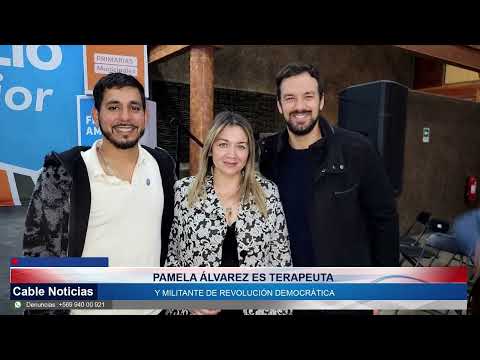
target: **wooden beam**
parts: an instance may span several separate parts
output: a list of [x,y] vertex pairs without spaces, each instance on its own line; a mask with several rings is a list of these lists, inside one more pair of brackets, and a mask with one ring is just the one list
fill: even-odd
[[[213,46],[196,46],[190,47],[190,132],[203,143],[204,143],[209,130],[213,121],[214,108],[214,54],[215,50]],[[190,148],[189,152],[190,158],[190,175],[196,175],[198,171],[201,149],[202,148],[190,139]]]
[[[192,46],[194,45],[156,45],[150,50],[149,57],[149,63],[153,63],[153,62],[166,59],[173,55],[177,55],[186,51],[188,47]],[[219,49],[223,48],[223,45],[205,45],[207,46],[211,46],[215,48],[215,49]]]
[[442,60],[446,63],[456,66],[479,72],[480,70],[480,50],[474,47],[461,45],[393,45],[417,54]]
[[180,52],[190,46],[191,45],[157,45],[150,50],[149,59],[149,63],[152,63],[159,60],[164,59],[176,53]]
[[444,82],[445,64],[442,62],[435,59],[420,57],[416,57],[415,62],[415,74],[414,78],[413,89],[420,89],[433,87],[442,86]]
[[467,82],[457,83],[443,85],[443,86],[420,89],[417,90],[419,91],[461,99],[468,100],[476,102],[480,102],[480,81],[471,81]]

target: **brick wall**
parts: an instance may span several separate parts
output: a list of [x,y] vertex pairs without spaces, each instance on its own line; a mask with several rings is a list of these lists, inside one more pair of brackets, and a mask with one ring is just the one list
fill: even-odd
[[[274,95],[248,91],[218,88],[214,89],[214,114],[225,110],[233,111],[240,114],[250,121],[256,137],[260,133],[276,132],[283,127],[284,122],[276,107],[276,100]],[[157,102],[157,141],[159,146],[165,148],[170,154],[176,158],[176,139],[177,135],[176,124],[180,123],[184,127],[189,128],[189,85],[183,83],[163,81],[153,81],[152,86],[152,100]],[[180,130],[180,162],[188,162],[189,146],[187,132]]]

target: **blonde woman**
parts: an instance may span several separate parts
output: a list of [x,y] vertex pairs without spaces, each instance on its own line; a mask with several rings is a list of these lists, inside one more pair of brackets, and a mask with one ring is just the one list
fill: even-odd
[[[197,175],[179,180],[175,184],[174,218],[171,231],[166,266],[184,267],[197,266],[232,266],[263,267],[291,266],[291,258],[286,221],[276,185],[255,172],[255,145],[252,128],[246,119],[235,113],[226,111],[220,113],[215,117],[213,125],[207,136],[201,155],[199,170]],[[185,310],[170,312],[199,315],[213,315],[242,314],[242,311],[235,311],[198,309],[189,311]],[[243,310],[243,314],[286,313],[280,310]]]

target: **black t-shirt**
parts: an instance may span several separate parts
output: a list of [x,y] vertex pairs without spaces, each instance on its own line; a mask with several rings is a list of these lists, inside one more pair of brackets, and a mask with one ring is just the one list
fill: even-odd
[[222,250],[221,267],[239,267],[238,250],[235,229],[235,222],[227,227],[227,232],[222,245]]
[[[313,239],[311,233],[308,212],[312,208],[311,203],[313,196],[313,155],[311,149],[298,150],[294,149],[288,144],[280,155],[281,157],[279,172],[279,177],[277,183],[279,190],[281,200],[285,213],[287,222],[292,258],[292,264],[296,267],[303,267],[316,266],[314,256],[312,244]],[[316,144],[323,147],[322,143]]]
[[[227,227],[227,232],[224,239],[222,246],[222,250],[221,267],[238,267],[239,265],[237,240],[236,239],[235,222]],[[242,316],[243,314],[242,310],[223,310],[216,316],[223,317],[233,317]]]

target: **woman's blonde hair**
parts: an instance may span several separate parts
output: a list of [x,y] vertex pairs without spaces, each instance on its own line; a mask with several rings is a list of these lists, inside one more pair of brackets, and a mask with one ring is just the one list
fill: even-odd
[[221,131],[227,126],[238,126],[242,128],[247,136],[249,153],[245,167],[242,171],[243,175],[241,181],[240,188],[241,202],[248,200],[251,195],[256,205],[265,217],[267,213],[265,195],[261,186],[256,179],[255,158],[255,141],[252,128],[249,122],[239,114],[228,111],[224,111],[217,114],[206,138],[201,154],[199,168],[196,178],[191,187],[188,194],[188,206],[190,207],[204,195],[206,177],[213,174],[212,168],[213,166],[213,161],[211,156],[213,143]]

